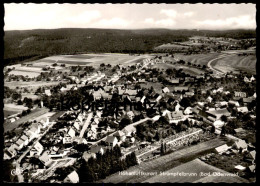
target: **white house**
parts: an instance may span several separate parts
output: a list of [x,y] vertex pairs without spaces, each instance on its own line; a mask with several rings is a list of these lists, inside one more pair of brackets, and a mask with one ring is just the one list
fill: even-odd
[[167,88],[169,87],[166,87],[162,89],[162,92],[165,93],[169,93],[171,91]]
[[26,135],[29,137],[29,141],[31,141],[33,139],[38,137],[40,132],[40,127],[37,123],[33,123],[30,127],[29,130],[28,130]]
[[245,150],[246,150],[248,145],[247,144],[245,141],[246,140],[237,140],[233,145],[234,148],[238,150],[240,149]]
[[132,120],[133,119],[135,115],[134,115],[133,111],[129,111],[126,113],[128,117]]
[[219,128],[218,129],[222,127],[224,124],[225,123],[221,120],[216,120],[215,122],[214,120],[213,126],[214,124],[215,128]]
[[222,145],[214,149],[216,150],[218,154],[221,154],[225,152],[231,148],[232,147],[227,146],[227,144],[223,144],[225,145]]
[[45,89],[45,93],[47,96],[51,96],[51,92],[48,88],[46,91]]
[[42,124],[43,128],[46,128],[49,124],[49,118],[45,117],[46,118],[42,118],[40,122]]
[[169,123],[176,123],[184,119],[184,117],[182,111],[175,111],[173,112],[167,112],[167,115],[169,119]]
[[237,111],[243,113],[248,113],[248,108],[246,107],[237,107]]
[[63,137],[62,141],[63,139],[63,144],[68,144],[73,142],[73,141],[72,137],[68,136],[67,136]]
[[75,138],[76,131],[75,133],[75,129],[74,131],[71,127],[68,133],[69,136],[73,138],[74,136]]
[[213,98],[209,96],[206,100],[207,101],[210,103],[212,102]]
[[37,151],[37,155],[40,155],[43,151],[44,149],[42,145],[38,142],[34,145],[34,147]]
[[184,111],[184,114],[187,115],[192,114],[192,112],[193,112],[191,107],[187,107]]
[[39,159],[44,165],[48,167],[50,165],[52,161],[50,157],[49,158],[49,154],[46,150],[39,158]]
[[239,102],[237,101],[233,101],[231,100],[227,102],[230,104],[232,104],[236,106],[237,107],[239,107]]
[[27,146],[29,142],[29,140],[28,136],[27,136],[24,134],[19,138],[24,141],[24,146]]
[[20,139],[19,138],[16,142],[17,146],[18,146],[18,150],[22,149],[24,146],[24,141]]
[[175,111],[179,111],[181,106],[179,103],[179,101],[175,107]]
[[78,123],[76,121],[73,126],[77,129],[75,130],[78,130],[79,132],[80,128],[80,127]]

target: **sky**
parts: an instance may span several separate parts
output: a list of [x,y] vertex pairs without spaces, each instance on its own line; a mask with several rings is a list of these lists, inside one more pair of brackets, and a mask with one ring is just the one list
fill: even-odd
[[33,3],[25,4],[18,4],[12,3],[10,4],[4,4],[5,10],[5,15],[4,19],[5,23],[4,30],[19,30],[42,29],[69,28],[102,28],[125,29],[161,28],[172,29],[210,29],[214,30],[231,29],[256,29],[256,4],[31,4]]

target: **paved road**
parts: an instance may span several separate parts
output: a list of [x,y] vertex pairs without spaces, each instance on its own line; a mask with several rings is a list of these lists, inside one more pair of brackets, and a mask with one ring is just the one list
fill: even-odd
[[224,74],[224,73],[218,70],[214,69],[211,65],[212,61],[213,63],[214,61],[228,56],[227,54],[224,54],[220,56],[209,61],[207,65],[211,70],[217,74]]
[[87,119],[84,124],[80,133],[79,137],[81,137],[82,138],[86,130],[89,125],[93,115],[93,112],[91,112],[90,114],[89,112]]
[[251,52],[254,50],[238,50],[234,51],[222,51],[223,54],[219,56],[218,57],[213,59],[208,62],[207,66],[217,74],[225,74],[219,70],[214,69],[211,64],[213,62],[216,60],[229,56],[235,55],[241,53],[247,52]]

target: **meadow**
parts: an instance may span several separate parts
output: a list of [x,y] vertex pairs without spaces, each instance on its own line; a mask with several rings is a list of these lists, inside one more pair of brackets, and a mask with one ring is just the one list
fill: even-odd
[[[218,176],[221,178],[215,179],[211,175],[209,178],[205,179],[209,175],[200,173],[208,173],[213,174],[214,172],[227,173],[226,171],[217,168],[209,165],[205,163],[198,159],[195,159],[195,160],[185,163],[179,166],[173,168],[167,171],[163,172],[165,174],[160,174],[151,178],[147,180],[145,180],[145,182],[150,183],[154,183],[158,182],[165,183],[169,182],[172,183],[183,183],[187,182],[191,183],[196,182],[210,182],[214,180],[216,182],[236,183],[240,183],[245,182],[245,180],[237,176],[236,177],[226,176]],[[178,174],[179,173],[186,173],[187,175],[185,176]],[[175,172],[176,175],[172,176]]]

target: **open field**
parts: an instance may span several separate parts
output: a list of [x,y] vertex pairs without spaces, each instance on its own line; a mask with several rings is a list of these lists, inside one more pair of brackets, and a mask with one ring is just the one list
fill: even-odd
[[9,104],[5,104],[4,107],[3,112],[4,110],[4,117],[7,117],[15,114],[20,113],[24,110],[27,110],[28,108],[22,105]]
[[4,118],[8,118],[7,117],[15,114],[20,113],[20,111],[6,110],[5,109],[3,110],[4,114]]
[[175,65],[167,63],[158,63],[160,64],[156,64],[152,67],[154,68],[163,69],[165,70],[169,68],[174,68],[178,70],[179,69],[183,69],[183,73],[184,72],[191,75],[196,75],[194,76],[204,74],[204,71],[194,67],[191,67],[183,65],[175,64]]
[[[216,68],[220,70],[223,70],[223,67],[226,72],[227,71],[235,69],[238,67],[243,68],[245,68],[252,72],[256,72],[256,57],[255,55],[243,56],[239,56],[235,54],[236,55],[230,55],[226,57],[216,60],[213,64],[214,68]],[[227,66],[227,69],[225,69],[226,68]],[[228,69],[229,68],[230,66],[230,69]]]
[[70,55],[65,55],[53,56],[41,59],[37,61],[35,61],[34,65],[40,65],[42,66],[51,65],[56,62],[56,63],[61,64],[66,64],[66,66],[77,66],[75,65],[87,66],[92,65],[90,66],[96,67],[100,66],[101,63],[115,65],[120,64],[125,65],[129,63],[133,63],[140,62],[140,60],[144,59],[149,56],[145,55],[136,56],[127,54],[107,53],[103,53],[101,54],[90,54]]
[[6,132],[18,127],[21,124],[27,121],[33,120],[38,117],[41,116],[49,111],[49,109],[47,108],[37,108],[34,110],[29,114],[12,123],[6,122],[4,124],[4,132]]
[[175,54],[174,57],[175,59],[180,60],[184,60],[185,62],[189,62],[193,64],[207,65],[208,62],[213,59],[218,57],[218,56],[222,54],[218,53],[209,53],[207,54],[195,54],[189,55],[179,54]]
[[[196,182],[211,182],[213,181],[217,183],[219,182],[232,183],[237,183],[248,182],[245,180],[237,176],[209,176],[203,173],[210,173],[211,175],[215,172],[220,173],[225,173],[227,174],[228,172],[207,164],[198,159],[195,159],[195,160],[188,162],[176,167],[162,173],[164,173],[165,174],[160,174],[149,179],[143,182],[154,183],[158,182],[163,183],[168,183],[166,182],[175,183],[183,183],[187,182],[191,183]],[[180,173],[184,173],[188,174],[186,176],[179,174]],[[214,177],[218,177],[217,179]]]
[[183,45],[175,44],[167,43],[169,44],[164,44],[159,46],[155,48],[155,50],[162,49],[179,49],[177,50],[186,49],[190,47]]
[[13,81],[11,82],[5,82],[5,86],[9,87],[11,89],[15,89],[17,87],[21,87],[32,88],[36,89],[41,86],[48,86],[57,85],[61,82],[63,81],[58,82],[57,80],[57,82],[53,82],[39,81],[24,82],[16,81],[18,82]]
[[[187,147],[180,150],[174,151],[174,152],[167,155],[162,156],[158,158],[147,162],[143,162],[138,165],[131,167],[124,171],[131,172],[157,172],[158,175],[161,171],[166,171],[171,169],[182,164],[193,160],[221,145],[225,143],[222,139],[218,138],[217,138],[215,139],[200,143],[196,145]],[[137,174],[139,175],[121,175],[118,173],[116,173],[112,175],[103,180],[98,181],[100,182],[107,183],[135,183],[144,182],[150,178],[154,176],[155,175],[146,175],[148,174],[143,175]]]
[[53,116],[56,112],[48,112],[44,114],[39,116],[39,117],[34,118],[34,120],[38,121],[39,123],[42,119],[47,118],[49,118]]
[[[70,58],[83,59],[90,59],[95,57],[95,56],[91,56],[83,54],[81,55],[76,55],[66,56],[66,58]],[[96,56],[96,57],[97,57],[98,56]]]
[[40,72],[25,71],[19,70],[11,70],[13,71],[9,72],[10,75],[14,75],[19,76],[19,75],[24,76],[28,76],[29,78],[33,78],[39,76],[40,74]]

